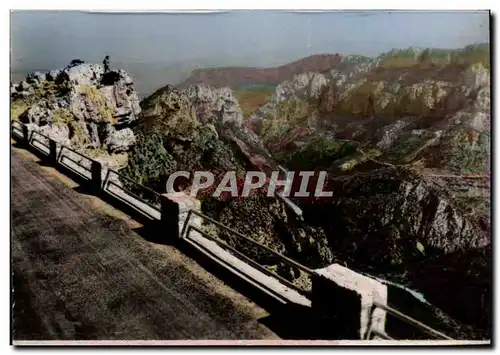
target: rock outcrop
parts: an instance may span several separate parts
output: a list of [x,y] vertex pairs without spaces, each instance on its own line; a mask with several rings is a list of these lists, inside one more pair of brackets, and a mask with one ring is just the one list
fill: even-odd
[[181,138],[191,140],[193,136],[203,131],[219,141],[224,141],[227,146],[239,156],[236,160],[244,161],[243,165],[252,164],[270,166],[274,164],[270,155],[263,146],[260,138],[243,124],[243,116],[238,103],[229,88],[222,88],[218,89],[205,85],[188,86],[185,90],[179,90],[170,85],[160,89],[152,95],[141,102],[142,111],[141,118],[142,123],[138,129],[153,129],[160,133],[177,139]]
[[[388,59],[384,56],[374,59],[354,56],[345,58],[329,72],[299,74],[279,85],[267,104],[258,109],[250,119],[250,127],[262,137],[265,145],[273,154],[286,152],[290,154],[299,149],[312,137],[318,134],[326,134],[335,139],[354,140],[361,143],[364,149],[375,149],[381,152],[381,159],[394,164],[409,164],[417,162],[427,168],[438,168],[459,173],[478,173],[488,171],[489,160],[481,158],[488,156],[490,123],[490,72],[482,63],[454,62],[442,64],[420,63],[400,67],[380,66],[380,62]],[[467,155],[471,157],[465,164],[456,163]]]
[[124,70],[111,71],[105,74],[102,65],[83,63],[71,63],[66,67],[45,73],[37,72],[28,74],[26,80],[16,85],[11,85],[11,98],[13,106],[24,104],[25,110],[18,115],[20,120],[31,127],[44,133],[59,142],[80,149],[91,149],[100,151],[104,154],[124,153],[135,143],[135,138],[131,129],[126,127],[136,120],[141,111],[138,97],[131,78]]

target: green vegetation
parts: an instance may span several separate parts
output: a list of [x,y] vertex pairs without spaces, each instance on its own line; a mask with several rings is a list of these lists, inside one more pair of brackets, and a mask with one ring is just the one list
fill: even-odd
[[488,45],[471,45],[461,49],[454,51],[451,55],[451,61],[455,63],[481,63],[486,68],[490,69],[490,51]]
[[390,156],[391,160],[400,164],[407,164],[412,162],[417,156],[420,151],[432,140],[436,137],[435,132],[427,130],[423,130],[420,135],[410,134],[403,135],[398,138],[394,143],[391,149]]
[[471,218],[483,218],[488,221],[490,212],[490,201],[482,196],[473,196],[467,191],[454,191],[453,198],[458,208]]
[[169,92],[166,93],[161,89],[140,103],[143,110],[142,116],[144,129],[164,135],[168,133],[175,137],[187,137],[191,136],[199,125],[197,114],[192,106],[186,98],[178,94]]
[[431,61],[432,59],[432,54],[430,49],[425,49],[425,50],[421,52],[418,56],[418,61],[420,62],[424,62]]
[[276,88],[276,85],[268,84],[246,84],[248,85],[243,85],[238,87],[233,91],[251,91],[255,92],[271,94],[275,92]]
[[268,102],[269,98],[273,91],[266,87],[263,88],[259,87],[251,87],[253,88],[240,89],[233,91],[233,95],[237,100],[243,113],[244,118],[247,119],[252,116],[254,112]]
[[113,108],[109,107],[106,99],[100,91],[94,86],[89,85],[79,86],[79,93],[87,97],[91,102],[95,103],[98,107],[101,119],[104,122],[115,124],[117,123],[114,117],[114,112]]
[[[213,172],[221,170],[231,170],[244,171],[241,160],[235,155],[226,141],[218,136],[212,126],[208,125],[197,127],[190,132],[190,136],[186,137],[185,131],[181,137],[175,135],[167,124],[167,130],[161,131],[162,125],[157,125],[148,129],[143,126],[136,127],[134,131],[137,143],[129,154],[129,159],[127,167],[121,171],[126,176],[142,184],[155,190],[161,189],[160,184],[164,182],[162,179],[176,171],[208,170]],[[136,191],[136,193],[143,195],[143,191]],[[163,122],[168,121],[167,117],[163,117]]]
[[365,81],[356,88],[342,101],[335,105],[334,110],[335,113],[343,115],[351,115],[358,116],[356,115],[366,116],[373,115],[375,111],[373,103],[376,99],[377,94],[377,87],[384,83],[376,81]]
[[81,121],[75,120],[70,120],[68,124],[69,129],[70,133],[70,137],[72,146],[82,148],[88,143],[87,141],[87,137],[85,123]]
[[446,149],[446,158],[445,165],[451,170],[456,172],[465,174],[484,173],[488,165],[490,156],[490,135],[487,131],[482,133],[471,132],[465,129],[456,129],[448,132],[443,139],[448,143],[442,148]]
[[286,161],[285,163],[287,167],[293,170],[304,170],[327,169],[331,167],[333,162],[346,157],[356,152],[358,147],[357,142],[331,140],[324,136],[317,136],[312,139],[298,151],[293,153]]
[[368,158],[371,159],[375,159],[382,155],[382,154],[379,150],[372,148],[371,148],[364,151],[364,155]]
[[56,109],[52,114],[52,124],[56,126],[68,126],[69,130],[69,134],[72,146],[81,148],[82,150],[88,142],[88,138],[86,130],[85,123],[79,120],[74,116],[72,112],[66,109]]
[[11,120],[18,120],[21,115],[29,108],[30,104],[27,100],[20,99],[16,99],[18,100],[11,101],[10,108],[10,112]]
[[160,182],[160,178],[174,172],[177,168],[177,164],[173,156],[167,152],[164,143],[163,137],[157,134],[145,134],[139,131],[135,133],[137,143],[129,154],[128,164],[126,168],[121,171],[127,177],[143,185],[155,189]]
[[488,44],[481,44],[477,45],[471,45],[461,49],[454,50],[434,49],[428,48],[421,51],[411,48],[400,50],[394,50],[381,55],[380,67],[389,68],[398,68],[411,67],[420,63],[426,63],[431,62],[438,65],[442,65],[450,63],[464,65],[476,63],[481,63],[488,68],[490,67],[490,53]]
[[315,105],[305,100],[286,100],[288,101],[283,101],[278,104],[273,114],[270,114],[264,117],[261,135],[266,138],[275,138],[285,132],[285,129],[291,128],[299,125],[307,121],[307,119],[314,115],[317,109]]
[[42,82],[40,86],[36,89],[35,94],[36,95],[42,98],[46,98],[56,96],[59,92],[60,88],[56,85],[54,81],[47,81],[47,80]]
[[70,111],[66,109],[58,109],[53,112],[52,113],[52,124],[56,126],[61,125],[67,125],[71,123],[71,122],[75,120],[75,118],[71,111]]

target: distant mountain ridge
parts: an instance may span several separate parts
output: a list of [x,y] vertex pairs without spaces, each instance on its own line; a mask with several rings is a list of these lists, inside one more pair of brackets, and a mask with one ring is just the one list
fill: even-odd
[[222,87],[226,86],[234,89],[241,86],[256,84],[269,85],[277,85],[282,82],[297,74],[305,72],[321,72],[330,69],[341,62],[342,57],[338,54],[317,54],[280,66],[267,68],[245,67],[227,67],[217,68],[197,69],[192,71],[188,79],[178,85],[181,89],[188,86],[202,83],[216,87]]
[[[332,69],[344,60],[346,55],[337,54],[315,54],[283,65],[271,67],[249,67],[243,66],[194,69],[186,80],[176,86],[182,89],[190,85],[203,84],[215,87],[229,87],[234,90],[249,85],[277,85],[289,79],[295,75],[308,72],[324,72]],[[457,57],[471,61],[479,61],[488,56],[490,43],[476,43],[457,49],[412,47],[395,49],[382,53],[372,58],[379,60],[381,64],[386,61],[415,60],[425,50],[429,51],[430,59],[439,61],[446,60],[452,60]],[[370,58],[365,56],[349,55],[346,57]]]

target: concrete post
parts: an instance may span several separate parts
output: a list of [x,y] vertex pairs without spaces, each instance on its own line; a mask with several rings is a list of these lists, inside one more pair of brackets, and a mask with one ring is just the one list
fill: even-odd
[[[180,240],[183,226],[188,214],[191,209],[198,211],[201,211],[201,202],[194,197],[187,195],[182,192],[177,192],[173,193],[166,193],[161,195],[161,219],[162,229],[165,230],[165,234],[172,241]],[[200,225],[198,216],[192,215],[190,218],[190,224],[192,223],[197,226]]]
[[161,202],[161,229],[165,232],[164,235],[171,241],[175,241],[180,238],[179,223],[180,207],[178,203],[170,199],[169,194],[162,194],[160,198]]
[[334,264],[316,271],[312,278],[312,294],[311,303],[313,311],[322,316],[326,328],[332,329],[328,333],[334,339],[365,339],[370,328],[384,333],[386,316],[386,312],[378,308],[374,309],[373,305],[375,301],[387,305],[387,286],[375,280],[355,272],[338,264]]
[[54,164],[57,164],[57,142],[51,139],[49,141],[49,157],[50,161]]
[[28,145],[29,145],[29,131],[27,126],[25,125],[22,126],[23,135],[23,139],[25,144]]
[[97,191],[101,190],[102,186],[102,166],[99,162],[92,160],[91,165],[91,183],[92,189],[96,190]]

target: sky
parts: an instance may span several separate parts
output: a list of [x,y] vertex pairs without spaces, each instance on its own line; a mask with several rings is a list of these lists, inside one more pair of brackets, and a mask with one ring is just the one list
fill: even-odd
[[316,53],[362,54],[372,56],[395,48],[422,47],[457,48],[473,43],[489,42],[489,12],[439,12],[435,11],[407,12],[338,12],[242,11],[193,14],[168,14],[136,13],[114,14],[60,11],[11,11],[11,71],[34,70],[46,70],[64,66],[75,58],[99,63],[107,53],[113,62],[131,68],[150,68],[173,66],[271,66],[283,64]]

